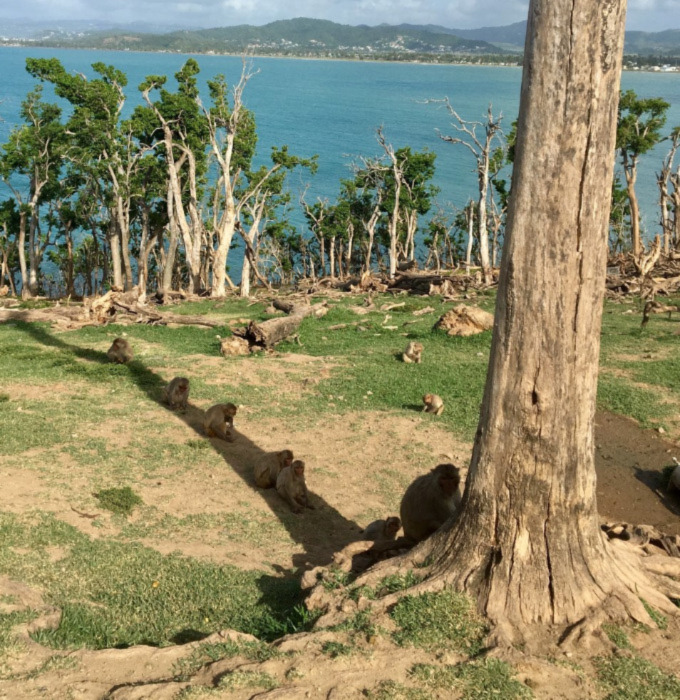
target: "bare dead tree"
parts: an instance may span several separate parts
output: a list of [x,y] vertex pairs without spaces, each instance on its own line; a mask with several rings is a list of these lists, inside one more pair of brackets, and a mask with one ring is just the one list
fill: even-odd
[[671,147],[662,163],[661,171],[656,173],[657,183],[659,190],[659,200],[661,219],[663,246],[664,255],[670,254],[671,245],[677,245],[678,241],[674,240],[673,231],[673,222],[671,221],[670,212],[672,200],[669,191],[669,183],[672,184],[671,177],[674,166],[674,159],[680,144],[680,127],[676,127],[671,134],[670,138],[671,142]]
[[[447,97],[443,101],[448,112],[455,120],[450,126],[463,136],[454,136],[439,134],[440,138],[446,142],[465,146],[472,154],[475,159],[479,193],[477,211],[480,261],[485,283],[489,284],[492,280],[491,263],[489,253],[489,244],[487,226],[487,215],[490,169],[493,145],[496,141],[501,139],[502,133],[501,126],[502,114],[494,117],[492,111],[492,104],[488,106],[486,122],[464,120],[454,109]],[[477,129],[483,130],[483,137],[478,137]]]

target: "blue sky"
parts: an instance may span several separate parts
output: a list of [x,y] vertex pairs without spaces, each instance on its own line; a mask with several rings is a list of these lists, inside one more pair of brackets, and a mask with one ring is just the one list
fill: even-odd
[[[275,20],[297,17],[310,17],[354,25],[390,23],[434,24],[463,29],[505,25],[526,19],[528,2],[519,0],[285,0],[158,0],[24,0],[20,3],[9,0],[0,0],[0,18],[53,20],[66,19],[91,19],[124,22],[142,21],[157,24],[179,24],[188,27],[213,27],[246,24],[262,25]],[[651,31],[680,28],[680,0],[629,0],[627,29]]]

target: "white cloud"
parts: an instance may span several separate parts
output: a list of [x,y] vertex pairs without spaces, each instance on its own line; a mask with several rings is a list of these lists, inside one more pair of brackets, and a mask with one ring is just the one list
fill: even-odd
[[[524,20],[527,14],[528,0],[385,0],[297,0],[294,4],[284,0],[108,0],[25,0],[21,3],[3,3],[0,16],[49,19],[93,19],[126,22],[140,21],[161,24],[184,23],[188,26],[216,27],[247,23],[260,25],[276,20],[297,17],[310,17],[330,20],[351,25],[390,23],[435,24],[453,28],[476,28],[484,26],[500,26]],[[628,28],[655,31],[680,27],[680,0],[629,0],[628,13]]]

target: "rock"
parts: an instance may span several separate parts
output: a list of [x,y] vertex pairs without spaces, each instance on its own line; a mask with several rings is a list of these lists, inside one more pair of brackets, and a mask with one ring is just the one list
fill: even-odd
[[223,356],[249,355],[250,351],[250,347],[248,341],[241,337],[231,336],[221,340],[220,347],[220,351]]
[[449,336],[468,336],[480,333],[493,327],[494,318],[493,315],[477,307],[460,304],[443,315],[435,324],[435,328],[445,330]]

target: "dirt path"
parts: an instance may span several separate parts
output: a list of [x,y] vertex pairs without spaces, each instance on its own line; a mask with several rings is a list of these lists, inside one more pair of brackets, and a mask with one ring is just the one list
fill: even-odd
[[598,510],[602,519],[609,522],[622,521],[637,524],[649,524],[668,534],[680,534],[680,492],[666,493],[663,468],[673,464],[673,457],[680,459],[680,447],[653,431],[640,427],[634,420],[610,413],[597,413],[595,431]]

